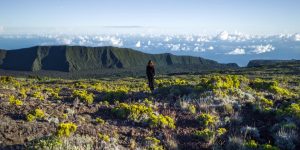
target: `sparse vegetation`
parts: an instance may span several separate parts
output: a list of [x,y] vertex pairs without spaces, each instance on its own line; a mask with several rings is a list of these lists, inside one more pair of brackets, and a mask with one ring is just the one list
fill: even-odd
[[44,111],[41,109],[38,108],[36,109],[30,113],[28,114],[27,114],[26,118],[29,122],[33,121],[37,119],[43,119],[45,115]]
[[[300,83],[300,76],[290,75],[275,75],[265,76],[253,74],[237,75],[212,73],[204,75],[192,75],[160,76],[156,78],[158,87],[151,95],[143,78],[116,78],[69,80],[35,77],[30,78],[0,77],[0,119],[0,138],[4,139],[0,145],[0,150],[2,145],[20,144],[27,148],[38,149],[67,149],[66,147],[77,149],[130,149],[219,149],[259,149],[268,150],[291,149],[299,149],[300,109],[299,103]],[[22,129],[23,136],[14,132]],[[1,137],[7,134],[10,139]]]
[[147,124],[151,127],[164,127],[162,128],[168,127],[172,129],[176,128],[175,127],[175,123],[173,119],[168,116],[165,116],[160,114],[156,114],[151,107],[148,107],[144,104],[132,104],[120,103],[119,105],[112,109],[114,110],[112,110],[116,115],[116,116],[124,119],[128,119],[138,123],[149,123]]
[[214,126],[217,122],[218,121],[216,116],[214,115],[212,115],[207,113],[203,113],[197,117],[197,119],[201,126],[205,126],[206,127],[210,126]]
[[85,90],[74,90],[73,92],[73,96],[76,97],[80,98],[81,100],[89,104],[92,104],[94,100],[94,96],[93,93],[89,93]]
[[10,104],[13,105],[19,106],[23,105],[23,102],[20,100],[15,98],[15,96],[10,96],[9,99]]
[[161,141],[154,137],[146,137],[145,141],[146,139],[146,148],[150,150],[163,150],[164,149],[163,146],[160,145]]
[[58,137],[68,137],[72,134],[77,130],[77,125],[73,123],[60,123],[57,130],[57,133],[56,133]]
[[108,135],[100,133],[98,133],[98,135],[99,139],[105,141],[106,142],[110,142],[110,137]]

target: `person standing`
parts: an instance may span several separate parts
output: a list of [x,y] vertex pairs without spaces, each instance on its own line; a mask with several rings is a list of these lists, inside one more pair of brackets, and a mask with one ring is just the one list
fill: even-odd
[[146,68],[146,73],[148,80],[148,84],[151,91],[153,92],[154,88],[154,81],[155,71],[154,64],[152,60],[149,60]]

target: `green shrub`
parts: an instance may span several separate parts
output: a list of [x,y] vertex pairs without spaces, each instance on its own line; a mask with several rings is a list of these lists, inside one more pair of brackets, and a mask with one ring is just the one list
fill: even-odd
[[78,88],[87,89],[89,85],[80,81],[76,83],[75,82],[75,87]]
[[231,103],[227,103],[229,104],[225,104],[224,103],[223,108],[224,113],[229,114],[233,114],[234,113],[234,109]]
[[105,106],[109,106],[111,104],[107,101],[103,101],[103,105]]
[[288,90],[281,87],[279,87],[279,85],[277,81],[267,81],[260,79],[256,78],[258,79],[256,79],[250,83],[250,87],[257,90],[264,91],[268,91],[273,93],[276,94],[283,96],[292,96],[293,94]]
[[272,100],[267,99],[263,97],[261,97],[256,103],[255,105],[256,109],[257,109],[262,112],[266,112],[264,113],[270,112],[273,108],[274,104]]
[[195,105],[191,104],[188,106],[188,108],[189,112],[193,114],[197,113],[196,112],[196,108]]
[[146,144],[146,148],[150,150],[163,150],[164,149],[163,146],[160,145],[160,140],[156,139],[158,138],[152,137],[147,137],[145,138]]
[[244,77],[235,75],[227,75],[223,76],[217,75],[215,75],[209,78],[205,78],[201,79],[198,89],[202,90],[200,91],[206,90],[213,91],[214,94],[221,97],[226,97],[229,92],[233,92],[235,89],[239,89],[241,86],[241,81],[244,80]]
[[44,118],[45,115],[42,109],[35,109],[34,114],[36,118]]
[[32,146],[29,147],[32,147],[32,149],[56,149],[62,145],[62,141],[58,138],[55,136],[51,136],[49,137],[45,137],[37,140],[33,142]]
[[73,123],[60,123],[58,127],[56,135],[59,137],[68,137],[77,130],[77,125]]
[[270,145],[271,144],[263,144],[262,147],[263,150],[280,150],[278,147]]
[[103,120],[103,119],[98,117],[97,119],[96,117],[96,121],[97,123],[103,125],[101,124],[105,124],[105,120]]
[[220,136],[226,133],[228,131],[224,128],[218,128],[217,131],[217,135]]
[[32,121],[36,120],[37,119],[43,119],[45,115],[45,114],[42,109],[38,109],[40,108],[36,109],[32,112],[28,114],[27,115],[26,117],[27,121],[31,122]]
[[254,149],[258,148],[258,145],[255,140],[251,140],[245,143],[245,147],[246,147],[250,149]]
[[267,99],[263,97],[260,99],[261,104],[266,107],[273,107],[273,105],[274,105],[272,100]]
[[37,92],[34,92],[32,96],[37,99],[43,101],[45,99],[43,95],[40,91],[35,91]]
[[15,79],[15,78],[11,76],[1,76],[0,79],[0,83],[4,83],[2,84],[7,83],[11,83],[16,80]]
[[207,127],[210,126],[214,126],[217,122],[218,120],[216,116],[206,113],[204,113],[200,114],[197,118],[198,122],[203,126]]
[[153,102],[147,98],[145,98],[143,102],[145,105],[149,107],[152,106]]
[[23,98],[25,99],[27,97],[27,93],[28,89],[24,88],[21,88],[19,92],[19,95]]
[[27,121],[31,122],[35,120],[36,118],[34,115],[30,114],[26,115],[26,117]]
[[300,118],[300,104],[292,103],[294,104],[290,104],[285,110],[285,113],[289,115],[294,116],[296,118]]
[[12,105],[19,106],[23,105],[23,102],[20,100],[15,98],[15,96],[10,96],[9,99],[9,103]]
[[164,116],[160,114],[160,115],[151,114],[149,120],[148,120],[150,127],[164,127],[162,128],[168,127],[172,129],[173,129],[177,128],[175,127],[175,123],[173,119],[168,116]]
[[195,136],[202,139],[207,142],[211,142],[210,143],[215,140],[215,132],[207,128],[203,129],[205,130],[196,131],[194,134]]
[[87,102],[88,104],[92,104],[94,100],[94,95],[93,93],[87,94],[89,93],[85,90],[74,90],[73,92],[73,96],[76,97],[77,97],[81,100]]
[[136,122],[140,122],[144,120],[146,115],[153,113],[153,111],[151,107],[148,107],[143,104],[137,104],[139,103],[134,104],[120,103],[120,104],[113,108],[113,112],[115,113],[117,117],[125,119],[129,119]]
[[59,88],[51,89],[53,88],[45,88],[45,92],[46,91],[55,99],[61,99],[61,97],[59,95],[61,89]]
[[160,115],[155,114],[155,113],[151,107],[148,107],[142,103],[143,104],[137,104],[139,103],[132,104],[120,103],[120,104],[113,108],[112,110],[115,115],[120,118],[124,119],[128,119],[135,122],[140,123],[140,122],[147,123],[151,126],[149,127],[164,127],[162,128],[168,127],[173,129],[174,127],[175,129],[175,123],[173,119],[167,116]]
[[110,137],[108,135],[100,133],[98,133],[98,135],[99,139],[106,142],[110,142]]

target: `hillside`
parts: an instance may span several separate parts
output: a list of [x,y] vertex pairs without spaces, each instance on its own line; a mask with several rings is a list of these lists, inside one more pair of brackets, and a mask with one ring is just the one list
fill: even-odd
[[247,67],[255,67],[270,66],[288,66],[300,64],[300,60],[252,60],[248,63]]
[[234,68],[239,67],[235,64],[220,64],[216,61],[205,59],[200,57],[184,56],[176,56],[168,53],[162,54],[148,54],[126,48],[106,47],[94,47],[72,46],[36,46],[34,47],[26,48],[14,50],[0,51],[0,67],[7,70],[28,71],[34,71],[47,70],[68,72],[81,71],[91,71],[107,69],[117,69],[134,70],[143,69],[149,60],[153,60],[156,64],[157,68],[164,68],[168,67],[169,70],[175,70],[188,71],[192,68],[197,71],[202,70],[226,68]]

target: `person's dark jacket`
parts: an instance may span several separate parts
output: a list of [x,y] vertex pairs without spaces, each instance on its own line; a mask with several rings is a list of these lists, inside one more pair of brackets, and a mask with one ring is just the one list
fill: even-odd
[[146,71],[147,77],[149,78],[153,78],[155,75],[155,70],[153,66],[147,66]]

